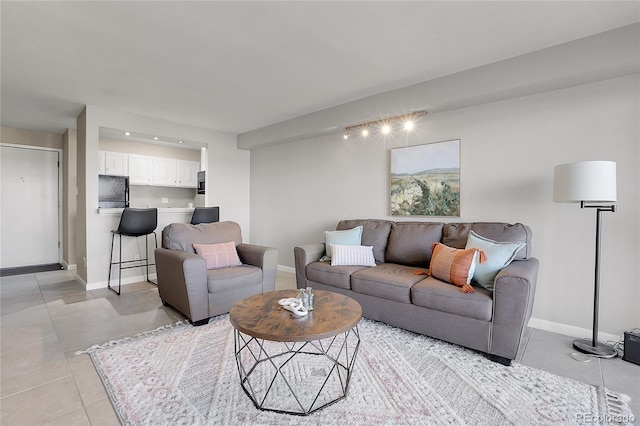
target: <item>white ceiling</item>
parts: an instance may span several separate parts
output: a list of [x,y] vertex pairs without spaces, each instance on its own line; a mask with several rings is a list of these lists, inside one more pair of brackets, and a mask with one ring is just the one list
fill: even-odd
[[1,126],[60,133],[75,126],[75,118],[86,104],[232,133],[241,133],[360,98],[509,58],[640,21],[640,1],[526,1],[466,2],[451,1],[373,2],[347,1],[250,2],[190,1],[139,2],[111,1],[50,2],[4,1],[0,3],[1,23]]

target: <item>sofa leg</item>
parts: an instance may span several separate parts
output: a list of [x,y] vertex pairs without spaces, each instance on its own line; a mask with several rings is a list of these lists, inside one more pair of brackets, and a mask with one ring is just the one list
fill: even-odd
[[198,321],[193,322],[192,320],[191,322],[193,326],[201,326],[207,324],[209,322],[209,318],[205,318],[207,319],[203,319]]
[[503,357],[492,354],[487,354],[487,358],[492,361],[507,366],[511,366],[511,364],[512,360],[508,358]]

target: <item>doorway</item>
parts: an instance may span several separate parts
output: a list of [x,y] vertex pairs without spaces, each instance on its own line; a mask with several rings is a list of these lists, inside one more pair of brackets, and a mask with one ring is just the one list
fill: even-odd
[[18,145],[0,145],[0,268],[5,272],[12,269],[49,265],[60,265],[60,181],[60,150]]

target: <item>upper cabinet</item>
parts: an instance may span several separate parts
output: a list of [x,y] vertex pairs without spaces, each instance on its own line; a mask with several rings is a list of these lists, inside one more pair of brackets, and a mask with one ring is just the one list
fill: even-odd
[[128,167],[128,154],[115,152],[107,152],[101,151],[99,154],[99,174],[111,175],[128,176],[129,172]]
[[103,175],[107,173],[105,173],[106,165],[105,154],[107,154],[103,151],[98,151],[99,159],[98,175]]
[[197,174],[200,170],[200,163],[195,161],[177,160],[177,186],[182,187],[193,188],[197,188]]
[[152,157],[139,155],[129,154],[129,169],[130,185],[152,185]]
[[200,163],[196,161],[180,160],[166,158],[106,151],[99,151],[99,174],[129,176],[130,185],[147,185],[171,187],[197,188],[197,174],[200,169]]
[[177,186],[177,161],[178,160],[158,157],[152,157],[152,184],[156,186]]

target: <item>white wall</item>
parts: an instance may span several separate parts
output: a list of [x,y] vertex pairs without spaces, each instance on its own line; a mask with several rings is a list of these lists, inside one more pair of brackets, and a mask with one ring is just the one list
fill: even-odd
[[[99,138],[99,127],[111,128],[201,142],[208,147],[207,188],[205,202],[207,206],[220,206],[221,220],[232,220],[239,223],[243,231],[243,240],[250,241],[249,206],[249,152],[237,149],[236,136],[215,131],[107,109],[95,106],[87,106],[77,120],[78,144],[78,184],[79,188],[78,207],[78,275],[88,286],[100,282],[105,282],[108,274],[110,233],[106,233],[104,224],[107,219],[97,213],[98,190],[97,181]],[[87,266],[81,265],[85,257]]]
[[578,205],[552,203],[553,167],[558,164],[581,160],[614,160],[618,168],[618,212],[604,214],[601,269],[600,331],[617,334],[640,325],[640,211],[638,201],[640,192],[639,111],[639,77],[634,75],[497,102],[427,115],[413,137],[387,140],[377,136],[365,141],[358,138],[345,141],[339,133],[253,150],[251,157],[251,221],[253,242],[278,247],[280,264],[293,267],[293,248],[297,245],[322,241],[322,231],[333,229],[340,219],[367,218],[397,219],[389,216],[389,148],[461,138],[461,217],[456,219],[422,217],[418,220],[457,221],[497,221],[526,223],[533,229],[533,253],[541,262],[533,318],[589,330],[592,321],[595,214],[594,210],[581,210]]

